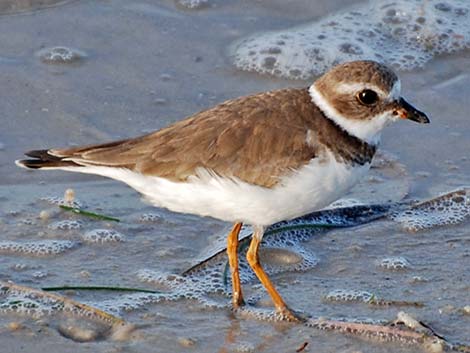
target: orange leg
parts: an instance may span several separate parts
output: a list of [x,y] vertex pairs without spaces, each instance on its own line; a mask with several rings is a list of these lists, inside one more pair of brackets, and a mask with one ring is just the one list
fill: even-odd
[[232,286],[232,302],[235,309],[239,307],[244,304],[240,281],[239,273],[238,256],[238,237],[243,223],[235,223],[228,237],[227,242],[227,253],[231,272]]
[[254,231],[252,239],[247,254],[247,259],[249,264],[255,273],[258,278],[265,288],[270,296],[273,302],[278,313],[280,313],[283,317],[289,321],[303,321],[303,319],[299,317],[290,310],[280,295],[277,291],[269,278],[263,269],[259,261],[258,251],[263,235],[264,229],[260,227],[254,227]]

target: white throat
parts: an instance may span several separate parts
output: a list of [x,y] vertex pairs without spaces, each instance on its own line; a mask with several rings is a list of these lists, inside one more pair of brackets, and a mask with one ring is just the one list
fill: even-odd
[[365,120],[349,119],[341,115],[323,96],[317,89],[313,83],[308,90],[313,102],[323,111],[326,116],[347,132],[352,135],[370,144],[376,145],[379,143],[382,129],[387,125],[397,119],[389,112],[384,112],[375,116],[371,119]]

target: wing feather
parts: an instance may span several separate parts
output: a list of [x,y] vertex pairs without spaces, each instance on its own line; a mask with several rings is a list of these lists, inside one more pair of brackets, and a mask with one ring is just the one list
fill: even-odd
[[136,138],[95,145],[73,148],[48,150],[46,155],[50,155],[56,165],[60,160],[68,164],[119,167],[128,168],[144,174],[162,177],[177,181],[184,181],[189,177],[196,174],[198,168],[204,168],[220,176],[237,178],[246,182],[266,187],[273,187],[287,174],[307,163],[318,154],[319,147],[307,142],[307,131],[313,128],[312,113],[316,108],[312,103],[306,89],[287,89],[249,96],[231,100],[153,133]]

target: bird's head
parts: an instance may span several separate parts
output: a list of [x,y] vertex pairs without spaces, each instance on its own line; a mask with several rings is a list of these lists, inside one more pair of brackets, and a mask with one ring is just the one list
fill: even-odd
[[370,143],[378,143],[382,129],[391,122],[401,119],[406,119],[421,123],[430,123],[426,114],[416,109],[401,96],[401,84],[397,75],[387,66],[374,61],[353,61],[336,66],[319,78],[309,89],[313,102],[323,111],[325,115],[350,134]]

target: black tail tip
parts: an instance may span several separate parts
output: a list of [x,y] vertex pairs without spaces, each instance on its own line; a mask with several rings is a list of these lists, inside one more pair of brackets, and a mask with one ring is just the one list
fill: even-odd
[[31,157],[31,159],[16,160],[15,163],[17,166],[28,169],[40,169],[44,167],[51,167],[56,166],[61,159],[57,157],[53,156],[48,153],[50,151],[43,149],[45,150],[33,150],[25,152],[26,157]]
[[50,150],[33,150],[25,153],[26,156],[31,157],[31,159],[16,160],[15,163],[17,166],[28,169],[54,168],[60,168],[73,166],[77,166],[79,165],[69,160],[63,160],[63,157],[59,157],[49,153]]
[[32,159],[30,160],[16,160],[15,163],[18,167],[29,169],[39,169],[43,167],[45,162],[37,159]]
[[19,167],[29,169],[39,169],[47,165],[48,163],[53,157],[48,154],[48,150],[33,150],[25,152],[25,155],[32,158],[32,159],[15,160],[15,164]]

